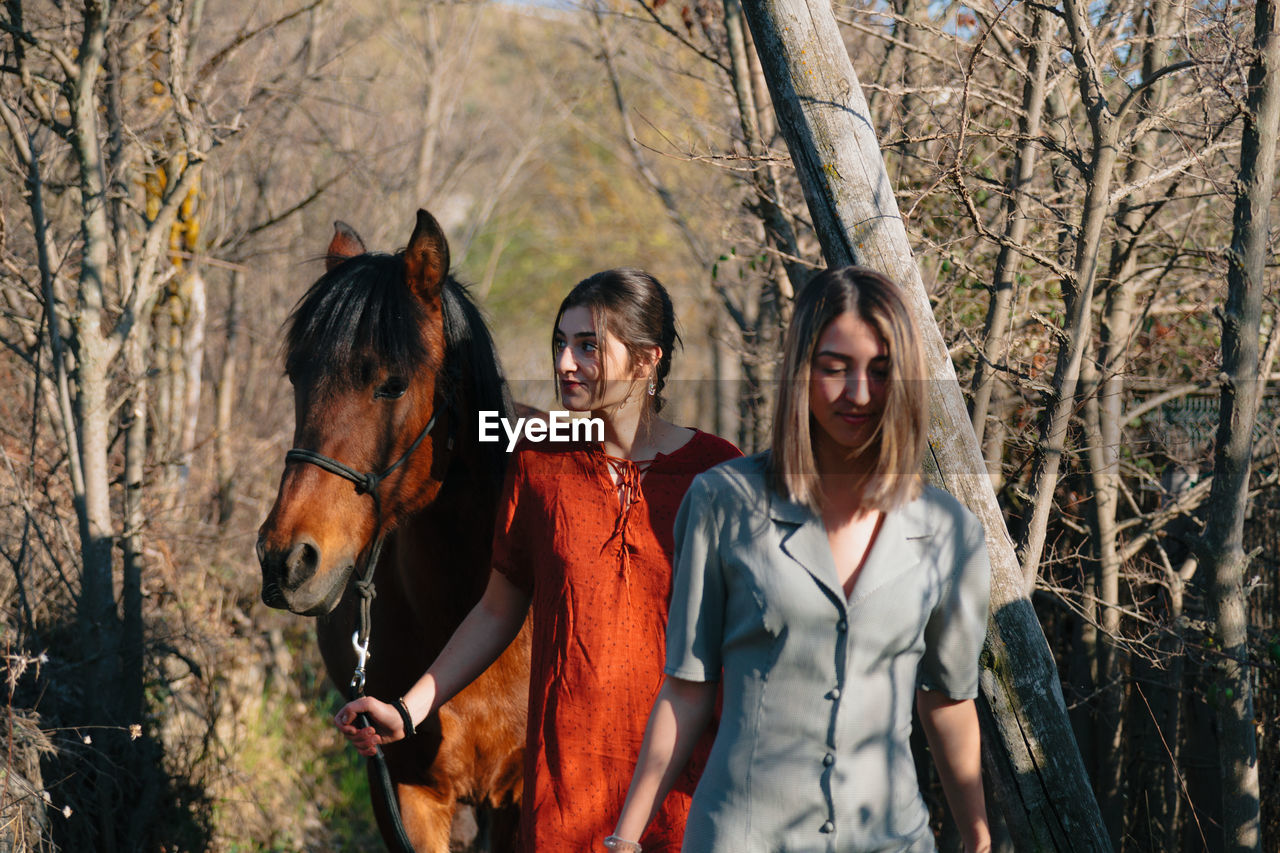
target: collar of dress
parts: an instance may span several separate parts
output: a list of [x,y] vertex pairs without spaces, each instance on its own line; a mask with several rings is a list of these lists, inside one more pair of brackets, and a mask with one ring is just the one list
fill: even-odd
[[835,567],[825,527],[820,517],[809,507],[771,495],[769,513],[779,537],[782,551],[801,566],[824,590],[842,612],[855,607],[880,587],[910,571],[921,562],[932,533],[920,510],[924,504],[918,500],[885,513],[884,520],[863,566],[850,598],[846,600]]

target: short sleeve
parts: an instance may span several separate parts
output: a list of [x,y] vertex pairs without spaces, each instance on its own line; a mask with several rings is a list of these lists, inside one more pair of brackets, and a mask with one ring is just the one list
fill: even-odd
[[509,461],[496,517],[492,559],[492,568],[502,574],[527,596],[531,598],[533,594],[533,566],[527,552],[530,542],[529,537],[523,527],[525,513],[521,513],[520,498],[524,481],[523,453],[515,452]]
[[668,617],[666,665],[664,671],[667,675],[692,681],[706,682],[720,680],[722,642],[726,601],[721,563],[718,553],[719,524],[715,509],[714,490],[704,475],[693,481],[680,506],[674,526],[675,554],[672,593]]
[[963,511],[963,522],[956,531],[955,564],[949,587],[930,616],[925,632],[926,649],[920,666],[918,682],[923,689],[944,693],[955,701],[977,697],[979,680],[979,658],[987,631],[990,588],[990,565],[982,525],[969,512]]

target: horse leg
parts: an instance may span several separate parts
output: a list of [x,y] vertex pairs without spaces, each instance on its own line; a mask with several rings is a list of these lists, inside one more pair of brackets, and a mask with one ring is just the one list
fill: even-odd
[[479,847],[482,829],[482,816],[476,808],[469,804],[459,801],[455,806],[451,830],[451,850],[466,853],[479,853],[483,848]]
[[476,842],[476,850],[480,853],[513,853],[517,848],[520,817],[520,806],[515,804],[507,804],[502,806],[490,806],[477,809],[477,817],[480,830]]
[[416,785],[396,784],[403,822],[417,853],[448,853],[450,848],[451,828],[456,802],[452,795],[447,796],[431,788]]
[[[452,793],[441,792],[425,786],[398,783],[393,783],[404,830],[416,853],[450,853],[450,830],[455,803]],[[376,793],[381,788],[373,762],[369,762],[367,767],[374,811],[377,824],[384,839],[394,838],[396,834],[391,817],[381,796]]]

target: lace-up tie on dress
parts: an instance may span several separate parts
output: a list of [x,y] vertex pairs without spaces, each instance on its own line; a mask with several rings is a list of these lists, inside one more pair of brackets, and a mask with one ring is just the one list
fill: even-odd
[[602,547],[601,554],[603,555],[616,538],[620,541],[620,568],[630,602],[630,573],[631,561],[630,556],[635,547],[628,535],[632,510],[642,499],[640,486],[642,478],[658,457],[637,461],[626,458],[603,454],[605,461],[616,477],[617,491],[619,502],[619,512],[612,532]]

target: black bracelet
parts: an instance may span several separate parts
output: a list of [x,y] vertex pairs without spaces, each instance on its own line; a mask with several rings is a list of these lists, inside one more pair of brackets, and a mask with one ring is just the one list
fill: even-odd
[[415,733],[415,728],[410,714],[408,710],[403,696],[393,702],[402,719],[404,731],[404,737],[412,737]]

